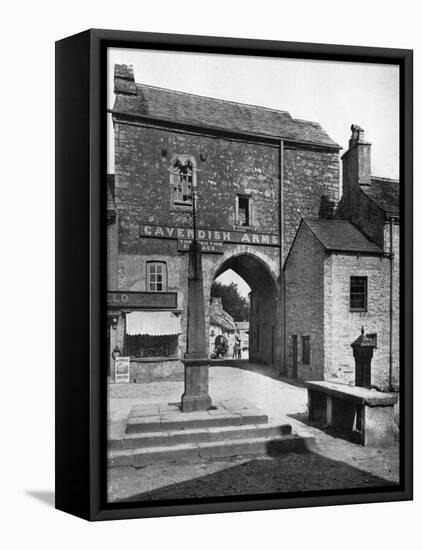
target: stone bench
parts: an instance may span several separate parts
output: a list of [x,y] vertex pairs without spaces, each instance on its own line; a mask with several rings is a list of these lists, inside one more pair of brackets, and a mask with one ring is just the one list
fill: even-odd
[[350,433],[355,429],[361,433],[361,442],[362,446],[379,447],[393,446],[394,441],[394,406],[397,402],[399,396],[395,393],[385,393],[372,389],[324,381],[306,381],[304,383],[308,390],[309,420],[326,427],[331,427],[343,433]]

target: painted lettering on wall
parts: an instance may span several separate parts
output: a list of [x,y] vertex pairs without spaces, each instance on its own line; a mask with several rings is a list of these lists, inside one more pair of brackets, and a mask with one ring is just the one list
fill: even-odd
[[[212,253],[223,254],[224,250],[224,242],[214,241],[202,240],[201,243],[202,253]],[[192,242],[192,239],[188,240],[189,239],[178,239],[178,251],[188,252],[190,243]]]
[[[215,243],[234,243],[267,246],[279,246],[280,240],[278,234],[266,234],[253,232],[233,231],[198,228],[196,237],[200,241],[207,241]],[[194,237],[194,233],[193,228],[164,226],[145,224],[140,224],[140,237],[149,237],[158,238],[177,239],[180,241],[191,241]]]

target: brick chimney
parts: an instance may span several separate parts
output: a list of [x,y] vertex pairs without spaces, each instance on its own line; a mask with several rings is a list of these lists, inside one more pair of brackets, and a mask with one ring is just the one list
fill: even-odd
[[116,64],[114,67],[114,91],[116,94],[137,95],[137,89],[135,83],[134,70],[132,65]]
[[342,157],[343,165],[343,191],[346,196],[350,190],[354,185],[365,186],[370,186],[371,182],[371,144],[365,140],[364,131],[360,126],[353,124],[351,128],[352,133],[349,142],[349,147]]

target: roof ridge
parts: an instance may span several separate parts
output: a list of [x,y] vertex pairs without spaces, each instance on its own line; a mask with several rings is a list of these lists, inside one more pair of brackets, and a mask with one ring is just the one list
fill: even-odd
[[267,110],[273,112],[282,113],[289,116],[292,121],[306,122],[312,124],[319,124],[312,121],[308,121],[300,119],[294,119],[289,111],[268,107],[261,105],[248,103],[209,96],[176,90],[168,88],[141,83],[136,83],[135,82],[136,86],[152,88],[152,89],[161,90],[169,92],[173,94],[177,94],[197,97],[214,101],[221,102],[230,103],[236,105],[249,107],[262,109]]
[[325,238],[318,234],[314,228],[310,224],[310,222],[332,222],[348,224],[351,227],[369,244],[378,249],[378,251],[374,250],[374,251],[379,253],[383,250],[379,245],[375,243],[362,231],[361,227],[358,226],[350,220],[340,220],[336,219],[332,220],[319,219],[315,220],[302,218],[302,221],[308,228],[317,240],[325,249],[330,250],[338,250],[349,251],[345,246],[340,247],[338,246],[330,246],[325,242]]
[[303,218],[305,222],[334,222],[351,223],[351,221],[350,220],[338,219],[331,219],[319,218],[317,219],[313,218]]
[[316,127],[321,128],[322,128],[322,125],[320,123],[313,121],[305,119],[295,118],[293,118],[293,121],[299,123],[310,124]]
[[[320,244],[326,249],[326,247],[323,241],[322,240],[316,233],[313,229],[308,223],[308,221],[317,221],[319,220],[315,220],[311,219],[307,220],[306,218],[302,218],[301,221],[300,226],[298,229],[297,233],[298,235],[302,222],[308,228]],[[293,241],[291,248],[293,247],[294,243]],[[296,240],[297,234],[294,240],[295,241]]]

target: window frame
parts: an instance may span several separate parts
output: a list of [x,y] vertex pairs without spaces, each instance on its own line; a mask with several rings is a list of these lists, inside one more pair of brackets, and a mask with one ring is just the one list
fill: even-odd
[[[368,312],[368,276],[350,276],[349,297],[349,307],[351,312]],[[364,282],[364,290],[363,295],[364,305],[361,307],[353,307],[353,280],[355,280],[355,284],[357,287],[359,283],[357,282],[358,278]],[[360,295],[356,290],[355,297],[360,296]]]
[[[194,193],[197,182],[197,169],[196,162],[194,157],[186,154],[179,154],[173,156],[168,169],[169,173],[169,180],[171,192],[170,194],[171,206],[172,209],[192,210],[194,203]],[[175,198],[175,186],[177,183],[177,178],[181,178],[181,174],[176,171],[175,165],[178,161],[184,165],[190,162],[192,170],[191,179],[191,200],[189,201],[180,200]]]
[[[242,228],[248,229],[253,227],[253,203],[251,194],[247,193],[238,193],[236,196],[235,210],[236,208],[235,222],[237,227]],[[240,216],[240,200],[248,200],[248,224],[245,225],[241,223]]]
[[[168,277],[167,262],[160,260],[151,260],[146,262],[146,292],[167,292],[168,284]],[[151,277],[150,279],[151,274],[150,269],[158,266],[165,266],[162,275],[162,289],[160,290],[156,288],[151,290],[150,286],[151,282]],[[157,286],[157,279],[155,283]],[[153,274],[157,276],[157,273]]]

